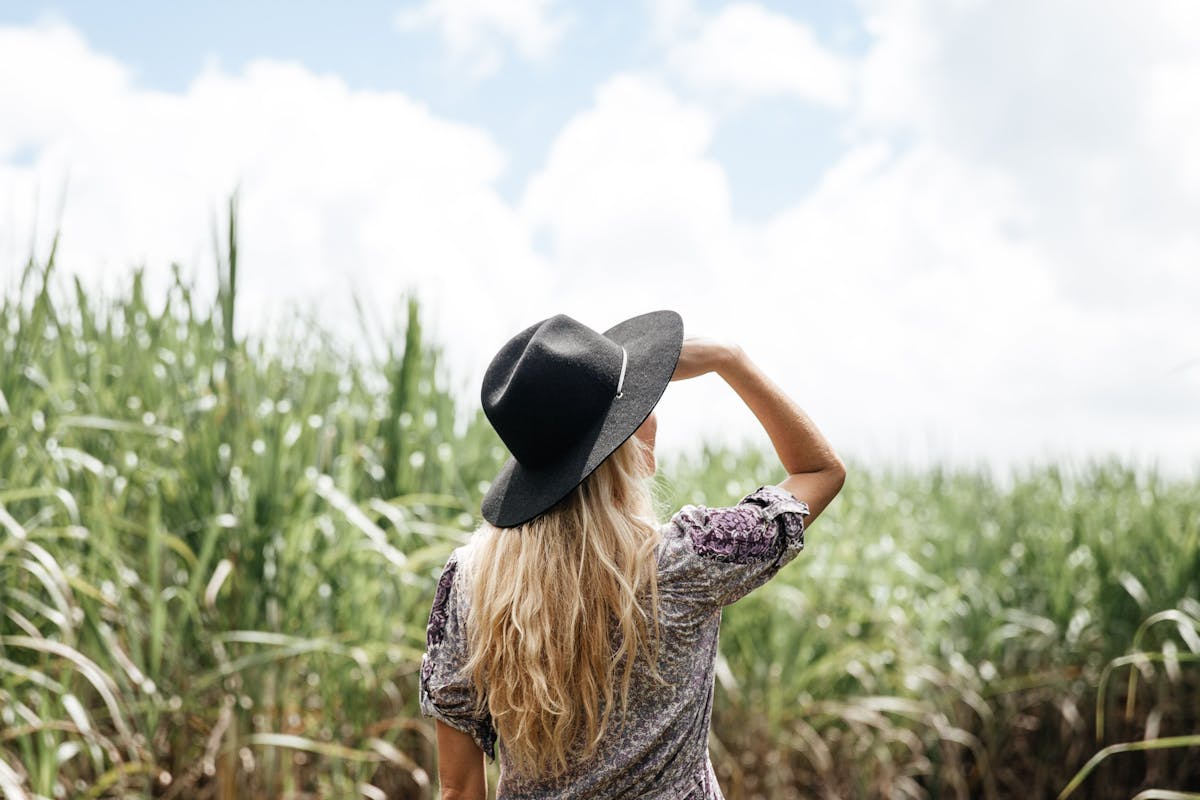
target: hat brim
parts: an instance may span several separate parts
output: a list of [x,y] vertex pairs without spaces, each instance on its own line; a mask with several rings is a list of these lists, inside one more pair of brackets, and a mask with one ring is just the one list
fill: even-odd
[[519,526],[547,511],[563,499],[634,433],[651,414],[671,380],[681,353],[683,337],[682,317],[673,310],[660,310],[630,318],[608,329],[603,335],[626,348],[628,360],[621,399],[614,396],[606,414],[554,463],[529,468],[510,456],[491,483],[481,502],[483,519],[498,527],[507,528]]

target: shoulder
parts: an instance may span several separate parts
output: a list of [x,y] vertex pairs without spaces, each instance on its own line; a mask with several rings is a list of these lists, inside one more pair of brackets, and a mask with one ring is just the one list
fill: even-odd
[[444,638],[450,617],[457,612],[461,566],[467,559],[465,548],[466,544],[453,550],[447,558],[436,585],[427,628],[427,646],[439,645]]
[[454,548],[447,557],[438,580],[435,596],[435,603],[440,600],[444,603],[465,578],[464,573],[469,572],[477,540],[473,539]]
[[468,655],[468,646],[463,613],[461,588],[466,551],[461,547],[451,552],[444,565],[436,587],[427,632],[427,646],[421,660],[419,702],[422,714],[438,719],[470,736],[491,761],[496,761],[496,733],[486,709],[481,711],[472,685],[465,671]]

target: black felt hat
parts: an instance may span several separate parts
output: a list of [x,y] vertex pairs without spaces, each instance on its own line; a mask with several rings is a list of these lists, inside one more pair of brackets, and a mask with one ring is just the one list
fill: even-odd
[[525,328],[502,347],[484,373],[481,396],[484,413],[511,453],[482,499],[482,516],[496,527],[517,527],[550,509],[574,489],[639,428],[650,415],[671,380],[682,349],[683,323],[678,312],[662,309],[630,318],[600,333],[566,315],[560,313]]

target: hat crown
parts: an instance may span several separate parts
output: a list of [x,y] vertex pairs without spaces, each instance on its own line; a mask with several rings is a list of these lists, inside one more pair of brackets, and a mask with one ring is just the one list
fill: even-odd
[[622,346],[565,314],[558,314],[527,328],[508,341],[495,356],[485,372],[481,400],[486,416],[514,457],[524,466],[534,468],[553,461],[586,433],[602,423],[616,396],[623,358]]

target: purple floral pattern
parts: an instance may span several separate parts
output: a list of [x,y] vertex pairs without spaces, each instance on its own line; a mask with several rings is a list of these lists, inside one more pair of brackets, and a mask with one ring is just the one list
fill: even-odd
[[[733,507],[708,510],[706,514],[681,516],[680,521],[687,530],[697,553],[708,558],[739,564],[746,564],[778,558],[786,547],[800,541],[802,547],[803,519],[799,514],[780,514],[781,506],[788,504],[788,498],[778,497],[783,490],[773,487],[774,491],[760,486]],[[807,504],[793,499],[792,504],[797,505],[803,514],[809,513]]]
[[804,517],[810,515],[809,506],[778,485],[764,485],[755,489],[733,506],[716,508],[687,504],[676,513],[669,524],[671,533],[687,546],[677,546],[678,553],[668,573],[670,589],[702,607],[711,608],[730,604],[764,583],[804,548]]
[[519,774],[509,762],[489,716],[474,716],[472,687],[461,669],[466,660],[466,596],[457,592],[458,565],[470,556],[466,544],[450,556],[435,593],[421,671],[420,705],[422,712],[469,734],[489,759],[500,761],[500,779],[495,796],[507,800],[576,800],[584,798],[655,798],[659,800],[724,800],[707,752],[721,607],[766,581],[802,549],[806,505],[778,486],[761,486],[730,508],[684,507],[659,528],[662,538],[658,553],[661,627],[663,638],[658,667],[668,686],[654,683],[645,668],[634,671],[628,713],[624,720],[614,719],[611,731],[594,755],[575,764],[567,775],[554,780]]
[[491,760],[495,761],[497,736],[491,719],[486,713],[481,717],[475,713],[474,694],[472,687],[462,676],[461,669],[466,660],[466,638],[458,605],[460,601],[456,583],[459,551],[452,552],[443,569],[436,588],[426,632],[427,647],[421,663],[419,693],[419,704],[423,714],[439,719],[447,724],[472,736],[477,745]]
[[751,507],[728,509],[724,514],[712,516],[702,524],[690,519],[685,520],[693,545],[698,553],[704,556],[733,563],[750,563],[770,556],[778,537],[767,535],[762,524],[761,510]]
[[448,614],[447,606],[458,563],[457,558],[457,553],[452,553],[445,565],[437,585],[427,627],[427,647],[440,644],[444,637]]

